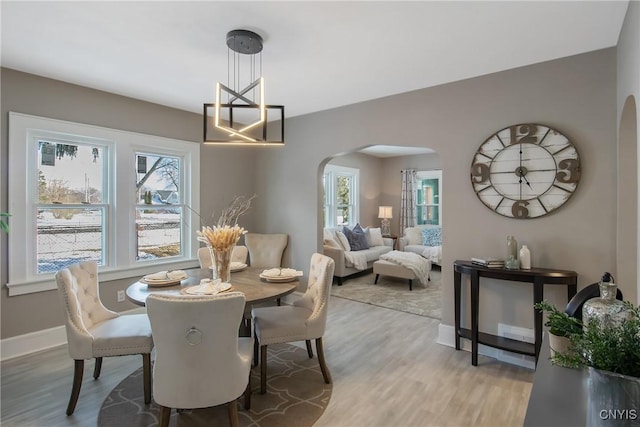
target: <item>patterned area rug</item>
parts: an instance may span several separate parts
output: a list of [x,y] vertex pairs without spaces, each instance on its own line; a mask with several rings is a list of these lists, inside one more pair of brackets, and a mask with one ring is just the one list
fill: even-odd
[[[243,397],[238,400],[238,415],[240,426],[264,427],[268,426],[289,427],[299,427],[312,426],[328,406],[333,386],[324,382],[315,353],[313,359],[309,359],[306,350],[290,344],[271,345],[268,352],[267,391],[265,395],[259,394],[260,381],[259,376],[259,367],[252,367],[252,384],[251,409],[247,412],[242,405]],[[142,375],[142,367],[122,381],[107,397],[101,406],[97,426],[102,427],[140,426],[149,427],[158,426],[160,409],[153,401],[148,405],[143,404]],[[170,426],[188,426],[192,427],[218,425],[229,425],[227,404],[211,408],[191,410],[185,410],[180,413],[172,409]]]
[[333,285],[331,295],[387,308],[419,315],[437,319],[441,319],[441,272],[433,269],[430,274],[431,280],[426,287],[416,280],[413,281],[413,290],[409,291],[408,280],[385,276],[380,276],[377,284],[373,284],[376,276],[372,273],[347,279],[342,286]]

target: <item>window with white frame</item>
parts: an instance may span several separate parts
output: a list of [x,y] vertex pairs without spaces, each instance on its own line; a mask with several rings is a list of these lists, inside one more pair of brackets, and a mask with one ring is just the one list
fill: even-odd
[[10,113],[9,128],[9,211],[13,213],[9,238],[9,295],[16,295],[55,288],[54,273],[60,269],[81,261],[94,260],[98,263],[102,280],[131,277],[148,271],[151,264],[166,269],[191,266],[198,245],[194,235],[199,223],[196,213],[199,209],[199,144],[195,143],[14,113]]
[[359,188],[359,169],[333,165],[326,165],[323,177],[324,197],[324,227],[334,227],[346,225],[354,225],[358,222],[359,212],[358,208]]
[[428,224],[441,225],[441,213],[442,175],[442,170],[433,170],[429,171],[418,171],[416,175],[416,217],[417,225]]

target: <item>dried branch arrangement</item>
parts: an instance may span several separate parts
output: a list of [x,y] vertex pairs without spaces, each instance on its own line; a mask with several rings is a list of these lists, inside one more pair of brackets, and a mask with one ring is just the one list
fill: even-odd
[[215,250],[220,251],[227,250],[237,243],[241,235],[247,232],[243,227],[238,226],[237,221],[240,216],[248,211],[255,196],[254,194],[251,198],[247,198],[240,196],[235,197],[231,204],[223,210],[216,225],[212,227],[208,226],[203,226],[201,231],[196,231],[198,237],[197,239]]
[[218,220],[217,225],[219,227],[237,225],[238,218],[245,213],[250,209],[252,200],[257,196],[255,194],[249,198],[245,198],[244,196],[236,196],[229,206],[223,210]]

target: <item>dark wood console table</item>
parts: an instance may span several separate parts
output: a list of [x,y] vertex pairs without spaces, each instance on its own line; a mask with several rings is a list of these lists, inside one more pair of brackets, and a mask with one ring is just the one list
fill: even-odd
[[[454,267],[455,332],[455,341],[456,349],[460,351],[460,337],[472,340],[472,365],[477,367],[478,351],[478,345],[483,344],[488,346],[526,355],[535,356],[537,363],[542,339],[542,312],[533,308],[534,318],[535,344],[526,343],[519,341],[479,332],[478,328],[479,310],[479,293],[480,277],[490,278],[509,281],[525,282],[533,284],[533,303],[542,302],[544,285],[566,285],[568,300],[576,294],[577,288],[577,273],[573,271],[536,268],[528,270],[511,270],[503,268],[489,268],[474,264],[470,261],[457,260],[453,263]],[[462,274],[469,274],[471,281],[471,329],[461,328],[461,290]]]

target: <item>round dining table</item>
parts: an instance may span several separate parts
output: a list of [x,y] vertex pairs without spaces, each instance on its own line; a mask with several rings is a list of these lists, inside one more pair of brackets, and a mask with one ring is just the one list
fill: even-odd
[[[230,291],[238,291],[244,293],[247,304],[256,304],[269,301],[277,300],[295,291],[299,284],[298,277],[294,280],[286,282],[270,282],[259,277],[264,269],[257,267],[249,267],[243,270],[231,273],[231,287]],[[139,280],[129,286],[126,290],[126,295],[129,300],[137,305],[144,306],[147,298],[151,293],[158,293],[180,295],[182,290],[187,287],[199,285],[201,280],[205,278],[211,278],[213,272],[209,269],[196,268],[183,270],[189,276],[178,284],[170,286],[151,286]]]

